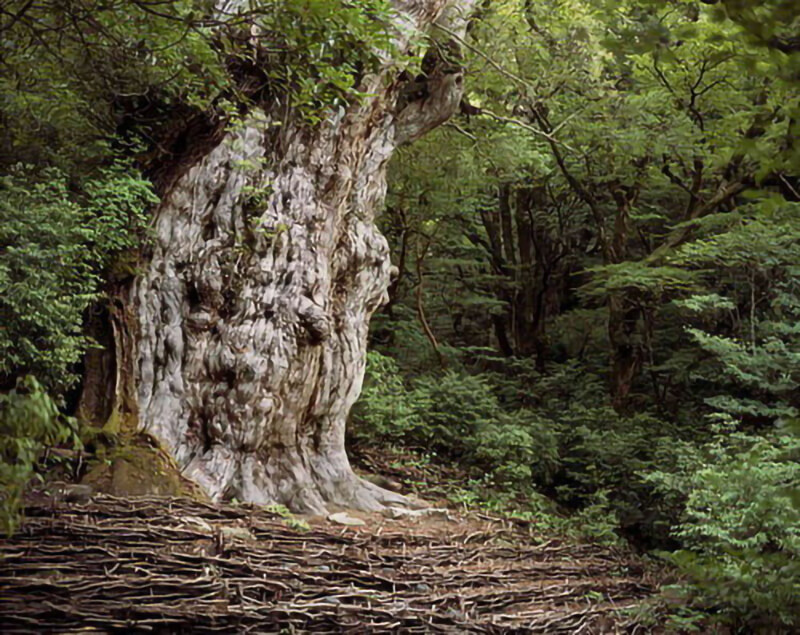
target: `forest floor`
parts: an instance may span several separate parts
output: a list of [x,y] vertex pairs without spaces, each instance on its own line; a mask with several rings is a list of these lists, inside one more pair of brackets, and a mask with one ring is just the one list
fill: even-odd
[[350,514],[365,523],[359,526],[342,526],[323,518],[300,519],[280,509],[240,505],[214,505],[183,498],[140,497],[127,499],[96,495],[89,502],[71,503],[50,499],[29,504],[24,525],[13,538],[0,541],[0,630],[4,633],[29,632],[284,632],[504,632],[587,633],[648,632],[636,623],[636,608],[657,591],[658,577],[635,556],[612,548],[536,535],[531,529],[476,513],[445,512],[394,521],[378,514]]

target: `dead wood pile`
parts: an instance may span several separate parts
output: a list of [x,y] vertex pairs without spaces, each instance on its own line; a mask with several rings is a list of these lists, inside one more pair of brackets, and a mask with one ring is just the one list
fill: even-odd
[[382,526],[363,530],[317,527],[305,531],[289,528],[280,516],[251,506],[209,505],[181,499],[120,499],[99,496],[88,505],[46,504],[29,507],[24,528],[12,539],[0,542],[0,631],[7,633],[95,631],[225,633],[241,632],[328,633],[357,632],[513,632],[574,633],[615,632],[632,629],[623,611],[654,591],[639,565],[612,551],[595,546],[548,542],[521,542],[511,529],[486,523],[479,528],[451,523],[452,532]]

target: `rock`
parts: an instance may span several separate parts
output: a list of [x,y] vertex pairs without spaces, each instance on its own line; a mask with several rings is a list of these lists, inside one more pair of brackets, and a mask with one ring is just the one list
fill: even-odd
[[341,604],[341,600],[339,598],[331,596],[328,596],[320,598],[320,601],[331,604],[337,605]]
[[89,503],[94,493],[92,486],[80,484],[66,484],[59,487],[55,492],[56,497],[61,499],[67,502],[79,504],[85,504]]
[[419,583],[415,585],[414,586],[414,591],[418,593],[427,593],[431,591],[431,587],[427,584],[423,583]]
[[247,528],[234,526],[223,526],[219,528],[219,530],[221,536],[228,539],[255,540],[255,537]]
[[444,614],[448,617],[452,619],[457,622],[461,622],[466,621],[467,617],[465,613],[452,608],[447,610]]
[[388,507],[383,510],[383,515],[387,518],[396,520],[401,519],[417,519],[425,517],[434,517],[450,519],[448,511],[445,509],[435,508],[407,509],[396,507]]
[[346,526],[364,526],[367,524],[364,520],[357,518],[351,516],[345,512],[339,512],[328,515],[327,520],[334,523]]

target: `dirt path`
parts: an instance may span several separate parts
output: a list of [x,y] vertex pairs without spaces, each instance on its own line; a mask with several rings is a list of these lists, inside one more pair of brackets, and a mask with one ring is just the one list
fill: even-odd
[[467,518],[400,524],[374,517],[364,528],[343,528],[321,522],[306,530],[289,527],[293,523],[273,513],[247,506],[212,506],[181,499],[119,499],[99,496],[88,505],[45,504],[28,508],[26,525],[13,539],[0,542],[0,632],[90,631],[226,633],[243,632],[459,632],[611,633],[631,630],[624,611],[655,590],[638,563],[606,548],[524,539],[502,524]]

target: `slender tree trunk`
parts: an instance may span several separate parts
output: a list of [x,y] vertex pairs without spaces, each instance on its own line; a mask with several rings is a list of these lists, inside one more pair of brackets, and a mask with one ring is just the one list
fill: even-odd
[[[642,362],[642,348],[638,332],[641,310],[638,304],[623,293],[611,293],[608,300],[608,336],[612,348],[611,389],[612,403],[617,412],[624,412],[627,407],[628,398],[634,381],[640,371]],[[617,205],[613,236],[606,248],[606,263],[622,263],[627,257],[627,244],[629,233],[629,217],[631,209],[638,196],[638,188],[615,186],[611,191]]]
[[519,354],[528,357],[534,354],[537,348],[537,336],[538,326],[536,322],[537,316],[535,309],[535,291],[540,281],[536,258],[533,236],[534,229],[529,214],[529,209],[533,202],[533,191],[529,188],[518,188],[514,213],[518,239],[519,265],[516,275],[517,280],[516,291],[516,305],[514,313],[516,320],[515,330],[516,336],[516,349]]
[[[369,318],[383,301],[391,278],[387,242],[374,225],[374,215],[385,194],[385,166],[396,146],[413,140],[447,119],[460,101],[462,76],[451,68],[429,74],[427,92],[397,111],[398,68],[387,63],[384,73],[366,79],[363,89],[371,96],[360,104],[333,112],[323,124],[313,126],[269,108],[252,112],[244,125],[230,133],[169,188],[155,214],[153,255],[131,289],[126,310],[135,326],[124,341],[130,350],[117,357],[132,360],[124,375],[135,387],[135,411],[140,429],[158,438],[172,454],[184,473],[216,500],[231,497],[258,503],[282,503],[295,510],[319,512],[336,505],[373,509],[403,499],[354,476],[344,448],[346,418],[361,389]],[[447,8],[444,0],[397,1],[398,20],[424,30],[437,20],[448,20],[448,28],[463,33],[472,0],[458,0]]]
[[642,356],[641,344],[638,340],[638,327],[641,311],[638,306],[630,304],[625,298],[615,294],[610,297],[608,303],[609,310],[608,327],[609,338],[612,347],[611,389],[613,406],[619,412],[624,412],[627,406],[627,402],[633,383],[641,368]]

